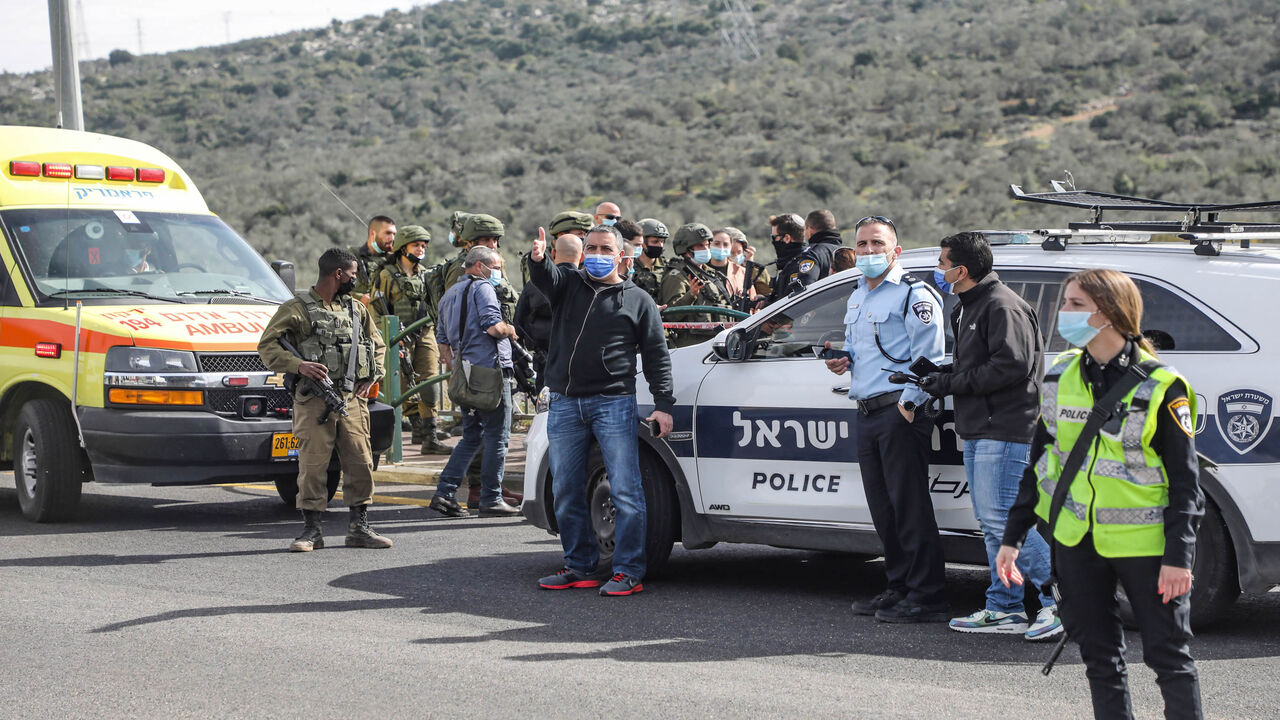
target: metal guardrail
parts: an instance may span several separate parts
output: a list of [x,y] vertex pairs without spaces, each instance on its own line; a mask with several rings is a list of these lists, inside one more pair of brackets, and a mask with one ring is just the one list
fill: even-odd
[[[423,317],[401,330],[399,318],[394,315],[386,315],[380,319],[380,330],[384,338],[391,338],[386,344],[385,359],[386,374],[381,382],[378,400],[393,407],[394,434],[392,444],[387,453],[386,460],[391,463],[398,463],[403,461],[403,442],[401,428],[403,417],[402,405],[413,398],[425,387],[447,381],[452,373],[446,371],[428,378],[402,391],[404,380],[399,353],[399,345],[408,335],[431,321],[431,317]],[[438,401],[439,416],[461,417],[460,411],[450,406],[446,392],[442,392]],[[514,413],[514,419],[530,419],[533,415],[527,411],[530,398],[524,398],[520,412]]]

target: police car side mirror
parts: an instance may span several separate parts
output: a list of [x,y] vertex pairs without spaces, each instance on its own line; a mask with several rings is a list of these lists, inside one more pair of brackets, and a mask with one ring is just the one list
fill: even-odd
[[284,281],[290,292],[296,291],[296,282],[295,271],[293,263],[283,260],[271,261],[271,269]]
[[726,360],[733,362],[740,362],[746,359],[749,353],[749,349],[750,343],[747,338],[747,334],[745,329],[735,329],[730,331],[725,340],[724,351],[724,356]]

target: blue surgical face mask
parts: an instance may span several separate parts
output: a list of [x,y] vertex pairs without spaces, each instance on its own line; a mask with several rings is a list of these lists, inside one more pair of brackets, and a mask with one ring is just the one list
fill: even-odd
[[856,259],[856,267],[867,277],[872,279],[881,277],[887,270],[890,264],[886,255],[881,253],[869,255],[859,255]]
[[692,257],[693,262],[700,265],[705,264],[711,259],[712,255],[710,250],[705,248],[701,250],[694,250]]
[[741,265],[745,265],[746,258],[745,253],[740,253],[733,256],[732,259],[735,264]]
[[124,251],[127,264],[131,268],[138,266],[142,260],[142,251],[135,249],[125,249]]
[[497,287],[503,278],[502,271],[497,269],[491,269],[490,275],[487,279],[492,286]]
[[632,250],[631,255],[632,258],[638,258],[642,253],[644,247],[637,245],[636,246],[632,246]]
[[601,255],[589,254],[584,256],[583,267],[591,278],[598,280],[603,279],[609,276],[614,270],[616,265],[614,257],[609,255]]
[[727,260],[729,256],[730,252],[728,248],[723,248],[713,247],[709,249],[710,255],[710,259],[719,262]]
[[602,225],[610,226],[614,226],[618,220],[610,218],[606,218],[601,221]]
[[448,243],[452,246],[456,245],[456,240],[455,233],[451,230],[448,236]]
[[1103,328],[1097,328],[1089,325],[1089,318],[1096,312],[1060,310],[1058,314],[1057,330],[1060,336],[1074,346],[1081,347],[1085,346],[1100,333]]
[[954,267],[945,271],[935,268],[934,271],[934,281],[939,290],[946,294],[954,294],[954,284],[945,280],[946,275],[952,270],[957,269]]

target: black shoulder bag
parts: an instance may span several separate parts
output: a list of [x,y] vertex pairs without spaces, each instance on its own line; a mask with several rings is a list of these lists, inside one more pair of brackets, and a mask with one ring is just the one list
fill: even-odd
[[[1057,520],[1064,506],[1071,483],[1081,467],[1089,448],[1103,425],[1115,416],[1118,404],[1128,393],[1148,378],[1158,364],[1153,362],[1132,362],[1127,371],[1119,378],[1106,395],[1094,404],[1083,428],[1062,468],[1050,505],[1047,541],[1051,551],[1050,592],[1061,609],[1061,599],[1056,572],[1056,545],[1055,536]],[[1068,638],[1064,631],[1041,672],[1048,676],[1064,648]]]

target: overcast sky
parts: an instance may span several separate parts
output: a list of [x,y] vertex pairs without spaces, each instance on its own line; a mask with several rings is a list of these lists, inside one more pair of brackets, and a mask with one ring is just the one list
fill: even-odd
[[[371,14],[379,15],[392,8],[405,10],[439,0],[199,0],[69,0],[73,11],[82,11],[83,34],[76,37],[79,59],[105,58],[114,48],[136,53],[158,53],[213,45],[326,25],[334,18],[348,20]],[[45,69],[51,65],[48,0],[0,0],[0,10],[6,31],[0,45],[0,71],[22,73]]]

